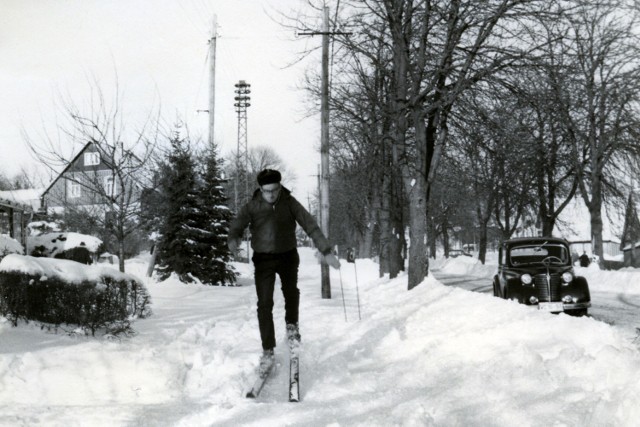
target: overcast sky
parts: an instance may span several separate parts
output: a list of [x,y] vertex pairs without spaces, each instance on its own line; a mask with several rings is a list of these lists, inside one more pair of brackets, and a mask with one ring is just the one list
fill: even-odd
[[269,16],[284,8],[297,7],[299,0],[0,0],[0,144],[2,148],[1,171],[8,175],[16,174],[21,167],[34,168],[34,161],[30,156],[20,130],[22,126],[31,134],[41,133],[43,128],[52,129],[59,114],[55,105],[61,94],[68,94],[77,105],[88,103],[91,76],[95,76],[108,99],[113,95],[116,75],[118,79],[128,126],[136,127],[151,109],[161,107],[163,119],[170,123],[180,116],[188,125],[192,133],[207,137],[208,115],[196,111],[208,108],[209,75],[207,57],[212,18],[216,13],[219,30],[216,69],[216,124],[215,138],[224,156],[237,146],[237,115],[233,106],[234,84],[243,79],[251,84],[251,106],[248,111],[248,146],[269,145],[281,156],[297,176],[294,192],[301,200],[315,189],[317,166],[319,162],[319,116],[305,117],[304,94],[297,89],[306,66],[320,60],[319,55],[312,56],[305,62],[285,69],[298,52],[321,42],[319,38],[295,39],[293,32],[278,25]]

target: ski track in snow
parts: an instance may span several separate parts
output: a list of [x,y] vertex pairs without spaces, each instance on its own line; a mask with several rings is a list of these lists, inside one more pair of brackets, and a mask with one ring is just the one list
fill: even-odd
[[[369,260],[359,260],[356,265],[343,262],[341,273],[331,270],[332,300],[320,298],[320,269],[311,250],[302,248],[300,277],[301,299],[300,321],[302,338],[300,367],[301,403],[288,403],[288,358],[281,291],[276,287],[274,316],[278,341],[275,370],[257,401],[243,397],[251,384],[261,351],[257,323],[251,265],[238,264],[241,287],[210,287],[182,284],[172,279],[161,283],[145,280],[151,294],[153,316],[133,323],[138,335],[117,341],[49,333],[32,323],[13,328],[6,321],[0,324],[0,426],[277,426],[290,425],[319,426],[634,426],[640,417],[640,356],[636,343],[610,325],[596,320],[535,312],[513,302],[500,300],[485,294],[444,286],[431,277],[411,291],[406,291],[406,277],[377,279],[378,266]],[[146,266],[144,258],[127,264],[128,272],[143,277]],[[362,319],[358,322],[358,296],[355,278],[356,266]],[[449,267],[461,273],[464,268],[460,260]],[[345,322],[342,292],[348,317]]]

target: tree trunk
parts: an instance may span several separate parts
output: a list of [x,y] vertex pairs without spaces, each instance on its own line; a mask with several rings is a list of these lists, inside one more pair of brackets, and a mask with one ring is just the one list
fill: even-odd
[[485,264],[486,260],[487,247],[488,239],[488,223],[490,218],[491,206],[494,202],[493,196],[490,196],[487,202],[487,209],[485,214],[482,213],[482,208],[479,204],[476,208],[476,212],[479,226],[479,237],[478,258],[483,265]]
[[402,222],[402,203],[398,188],[393,177],[389,180],[391,181],[390,190],[391,188],[390,197],[391,203],[390,207],[391,221],[392,227],[389,239],[389,270],[390,278],[394,278],[397,277],[402,269],[404,261],[402,257],[402,235],[404,232],[404,225]]
[[[361,250],[358,255],[363,258],[369,258],[373,257],[373,245],[376,232],[376,223],[378,223],[381,206],[379,187],[375,184],[370,203],[370,208],[365,213],[367,223],[363,241],[361,244]],[[378,231],[379,233],[379,226]]]
[[448,230],[448,225],[446,220],[445,219],[442,223],[442,235],[444,254],[445,258],[449,258],[450,244]]
[[603,233],[603,222],[601,209],[602,205],[602,198],[600,190],[599,192],[600,183],[594,183],[593,187],[594,189],[594,193],[591,198],[591,202],[588,207],[590,215],[591,234],[592,246],[592,253],[598,256],[598,263],[601,270],[604,266],[604,258]]
[[546,217],[542,217],[542,232],[543,236],[550,236],[553,234],[553,230],[555,227],[555,217],[551,217],[547,216]]
[[409,213],[410,235],[408,279],[408,289],[411,290],[423,281],[427,274],[428,268],[428,259],[426,256],[426,245],[427,233],[426,200],[425,181],[419,176],[406,183],[409,197]]
[[[429,254],[431,258],[436,259],[437,253],[437,246],[436,248],[437,241],[436,230],[433,221],[428,221],[427,226],[427,230],[429,250]],[[430,218],[428,214],[426,218]]]
[[488,238],[487,237],[487,223],[481,223],[479,229],[478,255],[478,260],[484,265],[486,261],[487,245]]
[[119,265],[119,271],[124,273],[125,271],[125,256],[124,243],[124,239],[120,239],[118,243],[118,247]]
[[380,235],[380,248],[379,271],[379,276],[381,277],[390,272],[391,246],[392,234],[392,228],[390,211],[391,209],[391,199],[389,178],[387,173],[383,173],[382,181],[381,208],[379,215]]
[[373,216],[369,213],[368,218],[368,223],[363,238],[360,243],[359,256],[363,258],[372,258],[372,253],[373,241],[375,225],[373,220]]

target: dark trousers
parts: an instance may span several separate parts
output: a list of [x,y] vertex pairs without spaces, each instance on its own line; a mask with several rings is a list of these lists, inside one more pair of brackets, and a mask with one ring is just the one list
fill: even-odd
[[272,310],[274,305],[274,289],[276,274],[280,277],[285,304],[285,323],[290,324],[298,323],[299,297],[300,293],[297,284],[300,259],[296,249],[290,251],[278,254],[254,253],[252,259],[255,269],[254,276],[257,295],[257,312],[262,345],[263,349],[273,349],[276,345]]

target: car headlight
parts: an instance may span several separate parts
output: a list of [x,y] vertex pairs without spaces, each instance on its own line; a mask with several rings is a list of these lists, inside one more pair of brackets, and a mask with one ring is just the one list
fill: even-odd
[[566,272],[562,274],[562,278],[563,282],[567,284],[571,282],[573,280],[573,276],[570,272]]
[[532,283],[532,276],[529,274],[524,274],[521,276],[521,280],[523,284],[528,285]]

